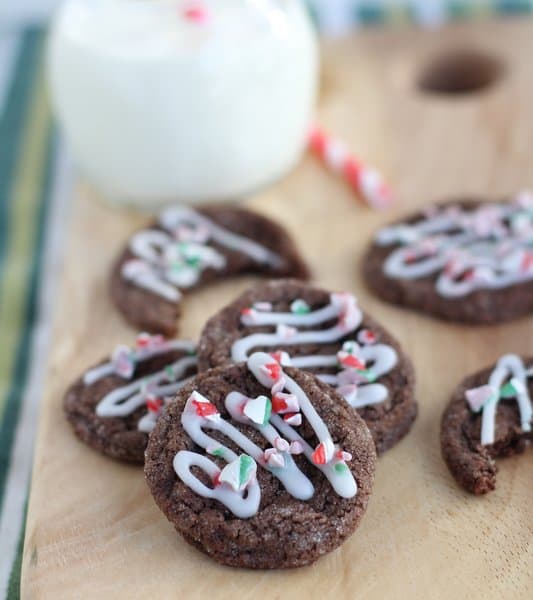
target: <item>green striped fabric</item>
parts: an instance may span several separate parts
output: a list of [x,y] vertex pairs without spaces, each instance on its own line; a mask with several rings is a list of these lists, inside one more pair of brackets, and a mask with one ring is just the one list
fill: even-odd
[[353,27],[363,25],[370,26],[387,24],[389,25],[411,23],[434,26],[444,22],[477,18],[492,15],[524,15],[533,13],[533,0],[307,0],[312,14],[319,27],[326,31],[341,32]]
[[0,116],[0,421],[0,597],[17,598],[19,594],[19,577],[29,470],[34,431],[35,414],[23,419],[25,409],[34,399],[28,397],[28,385],[33,367],[32,356],[39,315],[39,293],[43,269],[43,246],[50,202],[50,189],[54,151],[54,135],[49,108],[45,96],[43,69],[43,32],[29,28],[18,35],[12,33],[7,41],[0,38],[0,63],[6,74],[0,94],[2,100]]

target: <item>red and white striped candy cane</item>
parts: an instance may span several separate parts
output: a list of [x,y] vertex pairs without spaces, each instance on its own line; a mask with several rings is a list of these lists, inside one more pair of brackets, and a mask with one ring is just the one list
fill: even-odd
[[318,157],[333,171],[340,174],[372,208],[381,209],[388,207],[392,201],[391,191],[379,172],[362,161],[350,152],[344,143],[332,137],[321,128],[317,126],[313,126],[310,133],[309,142],[309,149]]

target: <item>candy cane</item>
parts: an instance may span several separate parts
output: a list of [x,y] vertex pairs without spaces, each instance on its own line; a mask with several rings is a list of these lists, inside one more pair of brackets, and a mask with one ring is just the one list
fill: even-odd
[[342,175],[347,182],[372,208],[379,209],[387,208],[393,200],[391,191],[378,171],[365,163],[349,151],[345,144],[331,136],[318,126],[313,126],[309,138],[309,150],[317,156],[334,172]]

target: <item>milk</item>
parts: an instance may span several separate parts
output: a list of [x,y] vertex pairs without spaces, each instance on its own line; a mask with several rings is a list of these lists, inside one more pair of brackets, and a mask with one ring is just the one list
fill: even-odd
[[318,60],[316,44],[311,24],[299,0],[205,0],[195,3],[179,0],[66,0],[56,17],[49,42],[49,79],[54,108],[81,170],[111,201],[151,208],[176,200],[190,202],[238,198],[280,177],[297,163],[304,149],[315,102]]

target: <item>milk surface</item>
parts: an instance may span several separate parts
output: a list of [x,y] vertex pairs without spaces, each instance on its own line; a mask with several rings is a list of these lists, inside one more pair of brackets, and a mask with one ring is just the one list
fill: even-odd
[[49,73],[53,104],[80,167],[111,201],[151,208],[175,200],[190,202],[229,199],[241,196],[280,177],[296,164],[304,148],[315,101],[317,82],[317,47],[310,22],[299,0],[204,0],[200,3],[181,0],[67,0],[55,19],[49,46]]

